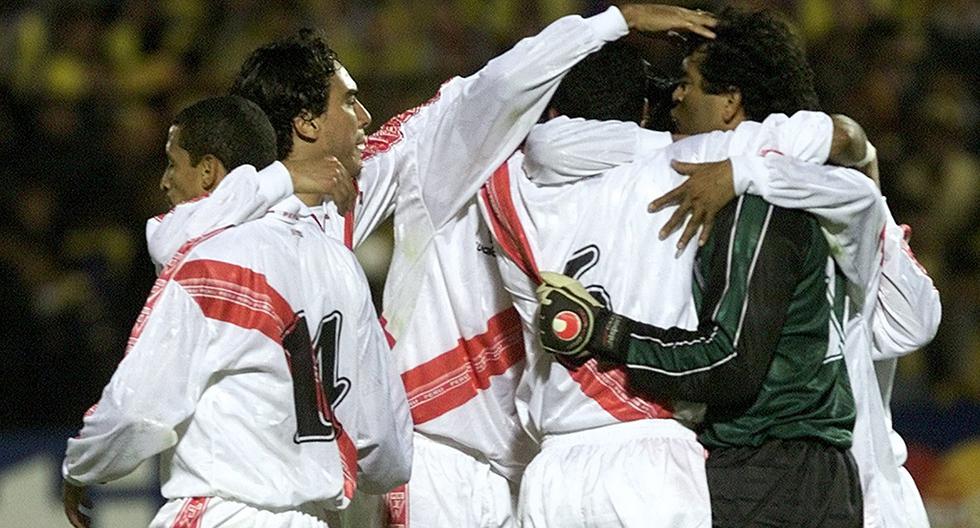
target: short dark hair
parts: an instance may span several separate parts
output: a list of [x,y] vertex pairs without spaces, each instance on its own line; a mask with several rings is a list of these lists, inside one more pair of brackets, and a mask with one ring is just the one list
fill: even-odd
[[639,51],[631,45],[618,41],[606,44],[596,52],[586,57],[572,68],[560,83],[549,105],[565,116],[601,120],[614,120],[638,122],[642,121],[646,86],[646,65]]
[[172,124],[180,127],[178,145],[189,153],[192,165],[197,165],[205,155],[212,155],[222,162],[228,171],[247,163],[261,170],[276,160],[276,135],[265,113],[256,104],[241,97],[233,96],[219,96],[202,100],[180,111],[174,119]]
[[791,114],[800,110],[819,110],[819,103],[814,86],[814,74],[806,59],[801,39],[791,29],[788,23],[768,11],[745,11],[730,7],[723,10],[719,17],[719,24],[714,30],[717,36],[715,40],[693,39],[689,41],[688,54],[697,53],[701,55],[699,66],[703,79],[703,91],[713,94],[726,93],[737,87],[741,95],[747,119],[761,120],[773,113]]
[[321,115],[327,108],[330,80],[335,72],[336,54],[328,45],[320,32],[306,28],[288,38],[270,43],[257,49],[246,59],[231,89],[232,94],[244,97],[258,104],[267,114],[276,134],[278,147],[277,159],[285,159],[293,149],[292,125],[293,119],[299,116],[315,117]]

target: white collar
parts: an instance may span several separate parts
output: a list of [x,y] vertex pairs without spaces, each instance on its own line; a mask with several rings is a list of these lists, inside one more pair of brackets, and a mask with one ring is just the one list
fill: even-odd
[[325,211],[322,205],[311,207],[302,202],[296,195],[291,195],[269,209],[267,214],[273,214],[279,219],[290,224],[295,224],[303,220],[314,221],[323,231],[323,224],[325,216]]

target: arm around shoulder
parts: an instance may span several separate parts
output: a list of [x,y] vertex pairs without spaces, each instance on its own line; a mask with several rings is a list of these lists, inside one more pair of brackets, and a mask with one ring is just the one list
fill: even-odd
[[939,293],[925,269],[915,258],[907,242],[908,229],[904,226],[897,226],[890,217],[885,232],[882,265],[882,275],[878,290],[872,327],[875,345],[873,352],[876,360],[898,357],[919,349],[928,344],[936,334],[941,319],[942,311]]
[[269,166],[259,171],[250,165],[243,165],[230,172],[212,193],[177,205],[166,214],[148,221],[147,230],[147,243],[150,256],[157,268],[162,268],[180,249],[187,242],[219,228],[237,224],[263,216],[269,208],[294,192],[289,172],[281,163],[275,162]]

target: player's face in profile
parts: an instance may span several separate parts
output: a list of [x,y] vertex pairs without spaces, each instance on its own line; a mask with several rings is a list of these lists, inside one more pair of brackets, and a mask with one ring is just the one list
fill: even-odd
[[340,63],[336,63],[336,70],[330,81],[327,109],[319,118],[325,130],[325,145],[326,153],[335,157],[343,164],[352,177],[357,177],[361,170],[361,154],[364,150],[366,138],[366,129],[372,120],[369,113],[357,98],[357,85],[347,71]]
[[671,116],[676,126],[676,131],[681,134],[689,135],[725,129],[725,122],[723,116],[725,97],[721,95],[708,94],[703,89],[703,78],[700,72],[701,55],[696,51],[684,59],[683,64],[684,75],[673,93],[674,107],[671,112]]
[[180,127],[176,125],[170,127],[165,149],[167,160],[167,166],[161,180],[160,187],[166,194],[172,206],[203,195],[206,191],[203,185],[200,172],[196,167],[191,164],[191,158],[189,152],[179,146]]

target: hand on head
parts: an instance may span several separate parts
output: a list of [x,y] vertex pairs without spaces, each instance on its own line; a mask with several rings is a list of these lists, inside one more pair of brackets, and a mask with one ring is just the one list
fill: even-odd
[[679,32],[684,31],[694,33],[703,37],[713,39],[716,35],[712,30],[717,24],[717,20],[713,14],[700,10],[692,10],[676,6],[653,4],[625,4],[620,9],[630,29],[647,32]]

